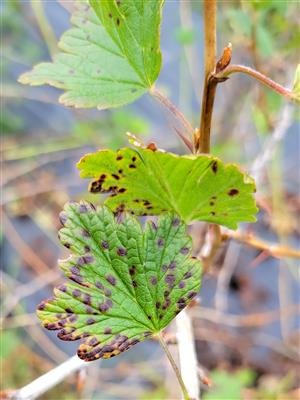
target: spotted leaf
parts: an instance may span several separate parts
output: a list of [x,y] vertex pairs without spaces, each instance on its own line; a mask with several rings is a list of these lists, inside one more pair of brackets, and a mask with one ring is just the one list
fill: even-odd
[[187,223],[198,220],[224,225],[235,230],[239,222],[253,222],[257,211],[253,194],[255,187],[253,179],[241,171],[236,165],[230,164],[226,165],[215,157],[208,155],[190,156],[180,156],[170,153],[141,147],[136,144],[134,148],[125,148],[116,152],[111,150],[101,150],[95,153],[84,156],[77,164],[82,178],[95,178],[90,185],[90,192],[95,193],[110,193],[109,197],[105,200],[105,204],[115,211],[125,210],[140,215],[156,215],[167,211],[176,213],[183,220]]
[[92,0],[88,3],[84,0],[77,0],[76,5],[76,10],[71,18],[72,28],[64,33],[59,43],[61,52],[56,55],[52,63],[42,63],[35,66],[33,70],[22,75],[19,79],[21,83],[35,86],[47,84],[66,91],[60,98],[60,102],[67,106],[73,106],[77,108],[87,108],[96,107],[100,109],[115,107],[132,102],[138,98],[150,88],[157,78],[161,67],[161,54],[159,44],[161,13],[163,0],[150,1],[146,0]]
[[167,214],[159,218],[157,222],[149,221],[143,230],[139,222],[131,215],[125,215],[122,221],[116,219],[114,215],[107,207],[103,206],[97,208],[86,202],[67,204],[59,217],[63,226],[59,233],[60,240],[71,252],[70,257],[60,263],[61,268],[72,283],[65,283],[55,289],[53,298],[43,301],[38,307],[38,315],[46,329],[59,331],[57,336],[63,340],[71,340],[84,339],[78,350],[78,356],[86,361],[115,356],[163,329],[192,299],[199,292],[201,268],[200,262],[191,256],[192,245],[191,238],[186,235],[186,226],[178,217]]

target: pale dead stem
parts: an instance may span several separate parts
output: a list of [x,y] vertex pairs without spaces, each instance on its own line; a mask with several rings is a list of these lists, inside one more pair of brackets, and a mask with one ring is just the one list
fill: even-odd
[[76,356],[72,357],[47,373],[41,376],[27,385],[11,394],[10,398],[16,400],[32,400],[37,398],[46,392],[59,383],[71,374],[89,365],[80,359]]
[[[258,313],[254,313],[246,315],[237,315],[224,312],[220,312],[216,309],[205,307],[201,307],[198,309],[191,309],[191,314],[195,319],[200,320],[204,320],[218,324],[239,328],[243,327],[244,328],[261,327],[272,323],[276,321],[280,318],[281,313],[281,309],[269,311]],[[285,316],[294,316],[300,314],[300,308],[298,304],[289,305],[285,310],[283,310]]]
[[238,352],[242,356],[246,350],[253,349],[254,346],[271,348],[269,349],[279,354],[294,361],[299,362],[299,352],[285,345],[280,338],[278,339],[268,334],[260,333],[254,338],[248,335],[235,334],[226,327],[222,330],[219,325],[218,329],[214,326],[209,326],[209,324],[197,323],[194,329],[198,336],[202,341],[209,342],[213,344],[222,344],[223,346],[231,348],[234,352]]
[[52,28],[47,19],[44,9],[43,1],[41,0],[31,0],[31,6],[33,11],[36,18],[37,23],[43,38],[45,42],[52,57],[57,53],[58,49],[57,44],[57,40],[54,32]]
[[300,251],[286,246],[282,246],[268,242],[266,242],[255,236],[254,235],[237,231],[227,231],[222,234],[222,239],[225,240],[230,239],[234,239],[247,245],[267,252],[272,256],[281,258],[282,257],[300,258]]

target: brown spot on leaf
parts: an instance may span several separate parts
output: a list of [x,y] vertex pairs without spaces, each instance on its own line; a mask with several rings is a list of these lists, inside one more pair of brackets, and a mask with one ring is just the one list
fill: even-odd
[[189,253],[189,248],[187,247],[182,247],[180,250],[181,254],[186,255]]
[[85,229],[83,229],[82,232],[83,237],[87,238],[91,237],[90,236],[89,232]]
[[174,261],[172,261],[169,266],[169,269],[172,270],[176,268],[176,262]]
[[173,219],[172,224],[173,227],[177,227],[178,226],[180,222],[179,217],[178,219],[177,217]]
[[74,289],[72,292],[73,297],[77,298],[81,296],[81,291],[78,289]]
[[37,307],[38,310],[44,310],[46,306],[45,302],[41,302]]
[[239,194],[239,190],[235,188],[231,189],[228,193],[229,196],[235,196]]
[[95,346],[99,344],[100,343],[97,339],[96,337],[92,337],[89,341],[88,343],[89,345],[94,347]]
[[108,282],[113,286],[115,286],[116,282],[116,278],[113,276],[109,274],[107,275],[105,276],[107,277],[105,277]]
[[150,278],[150,281],[152,285],[156,285],[157,283],[157,277],[154,276]]
[[74,274],[78,274],[79,276],[80,272],[80,271],[78,267],[74,266],[73,265],[70,269],[70,272]]
[[61,285],[57,287],[58,290],[62,292],[67,292],[67,287],[65,285]]
[[111,334],[112,333],[112,329],[109,327],[108,327],[104,329],[104,334]]
[[198,292],[192,291],[188,293],[187,296],[190,300],[191,299],[197,295],[197,293]]
[[129,274],[132,276],[136,273],[136,267],[135,266],[131,266],[129,270]]
[[101,244],[102,248],[105,249],[109,249],[109,245],[107,241],[102,241]]
[[121,247],[117,249],[117,254],[120,256],[126,256],[127,254],[127,250],[124,248]]
[[85,293],[83,297],[83,303],[87,305],[91,305],[92,303],[92,299],[90,295]]
[[162,264],[162,271],[165,272],[167,271],[168,267],[168,266],[164,264],[163,266]]
[[164,239],[163,238],[159,238],[157,241],[157,245],[160,247],[164,246]]
[[59,215],[59,219],[61,224],[64,226],[67,221],[67,216],[65,212],[61,212]]
[[188,279],[192,277],[192,273],[189,271],[184,274],[184,279]]
[[98,289],[103,290],[104,289],[104,285],[99,281],[97,281],[96,280],[95,285]]
[[135,164],[129,164],[129,168],[133,169],[137,167],[136,166]]
[[106,312],[109,308],[107,304],[103,303],[102,303],[98,305],[98,309],[102,312]]
[[216,160],[212,162],[214,163],[211,164],[211,168],[214,174],[216,174],[218,170],[218,163]]

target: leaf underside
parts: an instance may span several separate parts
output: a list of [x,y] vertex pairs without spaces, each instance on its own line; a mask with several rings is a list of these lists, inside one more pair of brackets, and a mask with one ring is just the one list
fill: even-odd
[[139,215],[157,215],[168,211],[176,214],[187,223],[198,220],[224,225],[232,229],[236,229],[239,222],[252,222],[256,221],[255,215],[257,211],[253,194],[255,187],[253,180],[246,174],[241,172],[237,166],[232,164],[225,165],[218,159],[210,155],[188,156],[180,156],[170,153],[135,146],[135,148],[124,148],[117,151],[103,150],[84,156],[77,165],[82,178],[95,178],[91,183],[89,188],[92,193],[108,193],[109,195],[104,203],[114,211],[126,211]]
[[90,6],[86,0],[76,1],[76,10],[71,18],[72,28],[63,34],[59,43],[60,53],[56,55],[53,63],[48,62],[36,65],[33,70],[24,74],[19,78],[19,82],[35,86],[47,84],[66,91],[59,99],[62,104],[79,108],[94,108],[103,109],[120,106],[131,102],[138,98],[149,89],[157,78],[161,65],[161,54],[159,45],[160,31],[161,11],[163,0],[148,1],[144,0],[137,1],[133,0],[90,0]]
[[67,204],[60,216],[63,227],[58,234],[63,245],[70,249],[71,255],[68,259],[60,262],[60,267],[73,283],[65,283],[54,290],[54,298],[43,301],[38,307],[37,313],[45,328],[52,330],[59,330],[58,337],[63,340],[74,340],[83,339],[83,343],[79,346],[78,356],[87,362],[100,358],[109,358],[119,354],[163,329],[189,303],[199,290],[201,269],[200,262],[191,256],[192,245],[191,238],[187,236],[185,224],[176,216],[166,214],[158,219],[157,224],[150,220],[143,229],[133,215],[125,215],[122,222],[116,220],[113,213],[105,206],[96,208],[88,202],[72,203]]

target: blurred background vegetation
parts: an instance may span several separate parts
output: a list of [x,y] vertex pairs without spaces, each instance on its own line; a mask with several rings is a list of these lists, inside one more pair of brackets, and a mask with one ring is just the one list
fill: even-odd
[[[59,341],[56,336],[42,329],[34,313],[36,304],[51,294],[53,287],[62,279],[55,262],[67,254],[57,243],[58,212],[68,199],[100,201],[99,197],[88,194],[87,183],[79,178],[75,165],[81,156],[98,148],[109,147],[115,149],[126,145],[126,132],[131,131],[145,142],[156,141],[159,147],[182,154],[184,149],[174,133],[172,117],[147,94],[132,105],[111,111],[65,109],[57,103],[59,91],[45,87],[39,88],[23,87],[17,83],[18,76],[39,61],[50,59],[58,38],[69,26],[70,1],[38,1],[6,0],[1,4],[2,54],[1,72],[2,88],[1,127],[2,211],[1,254],[2,324],[1,347],[2,391],[19,388],[74,354],[76,345]],[[260,251],[236,242],[228,242],[222,246],[209,273],[204,278],[199,302],[190,311],[193,318],[199,363],[213,383],[213,388],[203,395],[204,399],[248,400],[299,399],[299,317],[297,305],[299,301],[299,264],[296,259],[274,258],[266,251]],[[227,161],[238,163],[257,178],[257,199],[260,210],[257,223],[243,228],[265,240],[299,248],[299,155],[300,145],[299,112],[276,94],[244,76],[237,75],[219,85],[213,119],[213,154]],[[295,68],[299,58],[299,30],[300,2],[291,0],[230,0],[218,2],[218,54],[230,41],[233,46],[233,62],[252,66],[282,84],[291,87]],[[85,371],[73,376],[43,396],[42,399],[177,399],[181,398],[163,354],[155,342],[147,342],[115,359],[94,363]],[[194,127],[198,125],[203,81],[203,35],[202,2],[198,0],[166,0],[161,36],[163,67],[157,84],[187,116]],[[197,224],[191,229],[196,247],[200,246],[203,235],[203,224]],[[262,166],[261,161],[271,147],[272,155]]]

